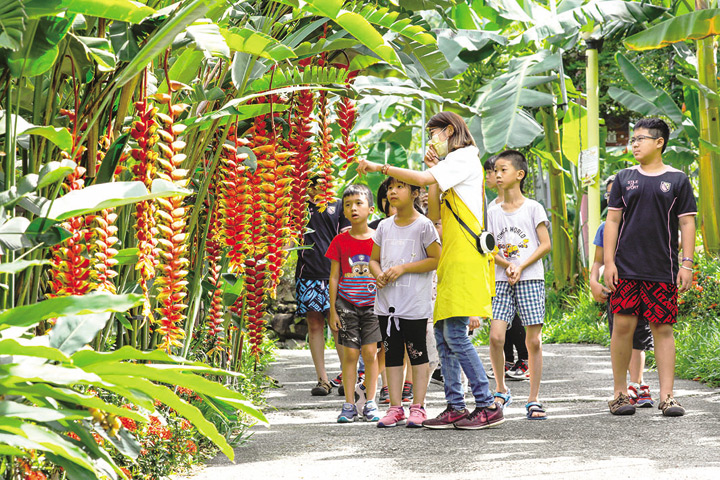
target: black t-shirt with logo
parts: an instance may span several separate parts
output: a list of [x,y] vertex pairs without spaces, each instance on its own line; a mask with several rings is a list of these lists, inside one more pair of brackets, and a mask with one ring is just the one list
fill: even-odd
[[331,261],[324,256],[332,240],[345,226],[349,226],[349,221],[345,218],[342,207],[342,200],[327,205],[326,211],[320,212],[315,204],[309,202],[308,206],[310,217],[307,227],[310,231],[304,235],[304,245],[313,248],[298,250],[298,257],[296,269],[296,277],[311,280],[329,280]]
[[622,210],[622,217],[619,229],[615,260],[620,278],[675,284],[679,268],[678,255],[678,234],[679,217],[697,214],[696,203],[688,177],[681,171],[668,166],[661,173],[651,174],[643,172],[639,165],[619,171],[612,187],[608,204],[609,210]]

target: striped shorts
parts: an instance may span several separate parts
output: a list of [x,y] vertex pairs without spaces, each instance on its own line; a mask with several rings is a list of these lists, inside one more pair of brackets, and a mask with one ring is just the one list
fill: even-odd
[[508,281],[496,281],[496,294],[492,301],[493,319],[504,321],[511,327],[514,315],[518,314],[524,327],[543,324],[545,315],[545,291],[544,280],[527,280],[518,282],[514,285],[510,285]]

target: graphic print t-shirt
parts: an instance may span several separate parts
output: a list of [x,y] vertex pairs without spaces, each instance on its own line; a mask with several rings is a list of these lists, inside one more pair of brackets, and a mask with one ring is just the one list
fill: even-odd
[[[379,245],[381,254],[380,265],[383,271],[391,267],[419,261],[427,258],[426,249],[434,242],[440,242],[439,237],[432,221],[423,216],[418,217],[413,223],[405,226],[398,226],[395,222],[395,216],[392,216],[380,223],[373,239],[375,244]],[[400,276],[395,282],[388,284],[385,288],[378,290],[375,305],[375,314],[387,316],[391,314],[389,307],[393,307],[393,315],[406,319],[426,319],[432,317],[432,306],[431,302],[433,271],[422,273],[406,273]]]
[[374,304],[376,287],[375,280],[369,269],[369,263],[373,245],[372,238],[361,240],[353,238],[349,232],[343,232],[333,239],[326,253],[327,259],[338,261],[340,265],[340,278],[338,286],[338,295],[358,307],[370,306]]
[[[520,265],[539,247],[539,239],[537,235],[537,226],[543,223],[547,226],[549,222],[544,208],[536,200],[526,199],[520,208],[513,212],[505,212],[500,204],[493,207],[488,211],[488,221],[489,231],[493,233],[501,256],[509,262]],[[531,280],[544,280],[544,269],[542,261],[537,261],[523,269],[520,281]],[[509,281],[504,269],[496,264],[495,269],[496,281]]]
[[622,210],[622,217],[618,233],[615,261],[620,279],[630,279],[675,284],[679,267],[678,260],[679,217],[697,214],[697,208],[691,185],[686,175],[681,171],[668,166],[662,171],[656,174],[646,174],[639,165],[622,170],[617,174],[611,190],[608,206],[609,210]]
[[296,268],[296,277],[311,280],[328,280],[330,273],[330,261],[324,256],[332,240],[344,226],[350,226],[343,213],[342,202],[339,200],[328,205],[322,213],[314,203],[309,201],[308,208],[310,216],[307,226],[309,232],[304,235],[303,245],[313,248],[298,250],[298,258]]

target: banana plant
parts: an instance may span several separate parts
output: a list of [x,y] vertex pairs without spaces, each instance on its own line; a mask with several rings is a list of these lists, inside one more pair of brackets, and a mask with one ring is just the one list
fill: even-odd
[[660,48],[689,40],[696,41],[697,65],[698,79],[682,79],[699,97],[699,121],[700,211],[701,231],[706,252],[716,255],[720,254],[720,221],[717,214],[720,208],[720,175],[716,166],[720,163],[720,98],[717,79],[718,75],[716,37],[720,32],[720,12],[716,1],[696,0],[695,11],[683,14],[662,22],[626,39],[625,43],[628,48],[641,51]]
[[[163,385],[168,383],[192,389],[218,410],[229,406],[265,424],[265,416],[238,393],[203,376],[208,375],[225,377],[237,375],[196,362],[189,362],[159,351],[143,352],[127,346],[110,354],[94,351],[86,346],[104,328],[113,312],[125,312],[142,301],[139,295],[96,295],[58,297],[41,302],[0,312],[0,456],[16,466],[14,459],[28,456],[27,450],[42,451],[51,462],[65,469],[69,477],[88,480],[103,477],[126,478],[107,450],[95,442],[91,434],[100,435],[120,452],[130,458],[138,457],[140,445],[130,432],[122,427],[119,418],[124,417],[140,422],[147,422],[149,414],[155,413],[155,399],[173,409],[193,423],[200,433],[214,443],[232,460],[234,453],[227,441],[196,407],[179,398],[171,389]],[[137,410],[126,409],[105,401],[89,390],[118,394],[137,406]],[[50,318],[55,323],[49,335],[35,336],[34,330]]]

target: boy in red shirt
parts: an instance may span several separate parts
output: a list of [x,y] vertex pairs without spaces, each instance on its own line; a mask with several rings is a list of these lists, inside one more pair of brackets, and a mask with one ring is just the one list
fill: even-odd
[[[337,235],[330,244],[325,256],[331,260],[331,269],[329,282],[330,310],[329,324],[332,329],[339,332],[338,341],[343,347],[342,374],[346,401],[338,418],[338,423],[352,423],[361,415],[365,421],[379,421],[379,411],[374,400],[378,376],[377,345],[382,339],[378,319],[374,312],[376,282],[368,267],[374,243],[372,239],[374,232],[368,225],[367,220],[374,210],[372,193],[367,186],[358,184],[349,186],[343,193],[342,202],[344,214],[351,224],[350,230]],[[356,385],[358,359],[361,352],[365,365],[365,383]],[[359,398],[355,402],[356,392]]]

